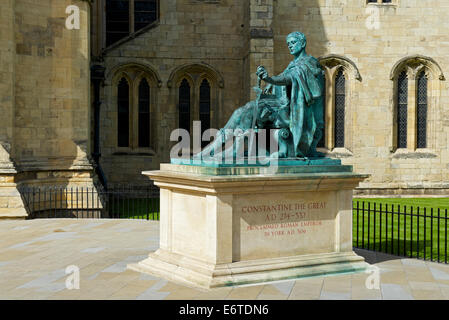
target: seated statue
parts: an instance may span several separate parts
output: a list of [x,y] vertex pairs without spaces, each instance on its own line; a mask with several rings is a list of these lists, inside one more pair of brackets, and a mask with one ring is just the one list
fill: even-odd
[[221,129],[212,143],[205,147],[201,153],[202,157],[214,156],[214,150],[221,150],[222,145],[232,139],[236,141],[222,151],[225,155],[230,152],[232,156],[242,154],[242,150],[237,149],[244,144],[239,143],[239,139],[244,139],[248,131],[256,128],[263,129],[274,129],[277,142],[279,146],[279,151],[271,155],[281,158],[299,158],[320,157],[324,155],[316,151],[317,144],[321,140],[324,125],[323,114],[324,73],[317,59],[307,54],[305,50],[306,46],[306,36],[299,32],[293,32],[287,36],[287,45],[294,58],[283,72],[279,75],[270,77],[263,66],[259,66],[256,73],[259,79],[267,83],[263,93],[260,88],[254,88],[259,91],[256,101],[251,101],[234,111],[226,125]]

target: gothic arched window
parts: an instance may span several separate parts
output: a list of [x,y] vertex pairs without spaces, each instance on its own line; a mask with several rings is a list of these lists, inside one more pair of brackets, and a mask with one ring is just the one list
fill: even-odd
[[326,86],[327,84],[326,77],[323,77],[324,84],[323,87],[323,129],[322,136],[320,140],[317,145],[317,147],[324,148],[325,146],[325,129],[326,125],[325,120],[326,122],[325,109],[327,96],[326,95]]
[[344,147],[345,139],[345,103],[346,97],[345,80],[345,76],[342,69],[340,69],[337,74],[335,80],[335,111],[334,120],[335,118],[334,136],[335,138],[334,147]]
[[158,10],[159,0],[106,0],[105,10],[106,28],[106,47],[107,47],[118,41],[123,39],[140,30],[152,24],[158,20]]
[[183,79],[179,87],[179,128],[187,130],[190,134],[190,87],[189,82],[185,79]]
[[106,46],[116,42],[126,37],[130,34],[130,16],[129,11],[130,5],[129,0],[107,0],[106,3]]
[[123,77],[118,84],[117,102],[118,110],[118,122],[117,126],[118,126],[117,130],[118,134],[118,147],[128,147],[129,145],[129,86],[128,81]]
[[157,5],[158,5],[157,0],[134,0],[134,31],[137,31],[143,28],[157,20],[157,14],[158,10]]
[[138,147],[150,147],[150,88],[147,81],[144,77],[139,84],[138,101]]
[[407,124],[408,110],[407,112],[408,106],[408,81],[407,74],[404,70],[398,77],[397,90],[398,90],[397,97],[397,148],[407,148]]
[[362,77],[355,63],[345,56],[332,54],[323,56],[318,59],[323,68],[324,74],[324,87],[323,98],[324,102],[323,119],[324,128],[323,137],[324,141],[320,141],[318,146],[323,146],[331,154],[336,157],[348,157],[352,156],[354,115],[353,96],[351,93],[354,89],[355,81],[361,81]]
[[[184,129],[189,132],[192,149],[194,153],[198,150],[193,150],[201,146],[204,147],[214,137],[203,137],[203,133],[207,130],[218,126],[218,117],[220,115],[222,97],[220,90],[224,85],[222,76],[215,70],[203,62],[202,64],[189,64],[180,66],[172,71],[167,84],[170,89],[170,94],[177,109],[178,115],[178,120],[174,128]],[[199,137],[193,136],[193,133],[202,135]],[[201,127],[199,131],[199,123]],[[204,139],[208,141],[202,141]]]
[[441,67],[433,58],[420,55],[413,55],[402,58],[395,63],[390,73],[390,80],[394,81],[394,103],[393,108],[394,112],[393,133],[394,138],[392,142],[393,150],[398,149],[403,149],[399,153],[416,152],[422,152],[424,148],[431,153],[438,146],[437,142],[441,116],[439,107],[442,90],[440,81],[444,81],[445,77]]
[[428,107],[427,96],[428,78],[423,70],[419,75],[417,81],[417,148],[427,148],[427,111]]
[[157,128],[155,124],[155,118],[153,115],[157,110],[157,98],[159,78],[152,70],[143,65],[130,65],[121,66],[114,72],[111,83],[117,95],[114,99],[118,104],[113,108],[117,110],[116,121],[105,121],[108,127],[117,132],[117,144],[108,143],[110,147],[122,149],[116,151],[121,153],[136,152],[144,154],[153,153],[157,146]]

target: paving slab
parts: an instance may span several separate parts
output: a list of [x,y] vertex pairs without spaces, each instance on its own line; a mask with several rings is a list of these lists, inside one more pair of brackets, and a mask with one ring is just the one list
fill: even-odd
[[[0,220],[0,299],[13,300],[20,299],[39,300],[75,300],[79,299],[98,300],[112,299],[117,300],[205,300],[209,299],[216,300],[299,300],[320,299],[324,300],[419,299],[449,299],[449,265],[410,258],[403,258],[388,254],[358,249],[354,250],[373,266],[372,270],[362,273],[324,276],[235,287],[221,288],[210,290],[197,289],[126,269],[127,264],[137,262],[146,257],[149,252],[157,249],[159,240],[159,222],[142,220],[54,219],[38,219],[34,220]],[[71,283],[74,267],[79,269],[79,289],[68,290],[67,283]]]

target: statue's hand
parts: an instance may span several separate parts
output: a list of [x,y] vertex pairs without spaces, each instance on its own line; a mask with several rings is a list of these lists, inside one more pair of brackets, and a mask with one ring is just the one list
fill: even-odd
[[256,74],[260,79],[264,80],[268,77],[268,73],[264,67],[263,66],[259,66],[257,69]]
[[263,93],[266,94],[267,94],[271,93],[272,89],[272,84],[268,84],[264,89]]

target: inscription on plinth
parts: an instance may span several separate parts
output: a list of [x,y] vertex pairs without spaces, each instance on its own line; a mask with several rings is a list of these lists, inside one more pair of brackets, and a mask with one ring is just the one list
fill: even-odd
[[299,198],[297,193],[281,194],[277,197],[268,198],[260,195],[253,195],[237,196],[234,200],[234,220],[233,257],[234,261],[291,256],[304,254],[334,252],[335,240],[335,231],[337,210],[334,197],[328,192],[317,193],[309,192],[303,192]]

